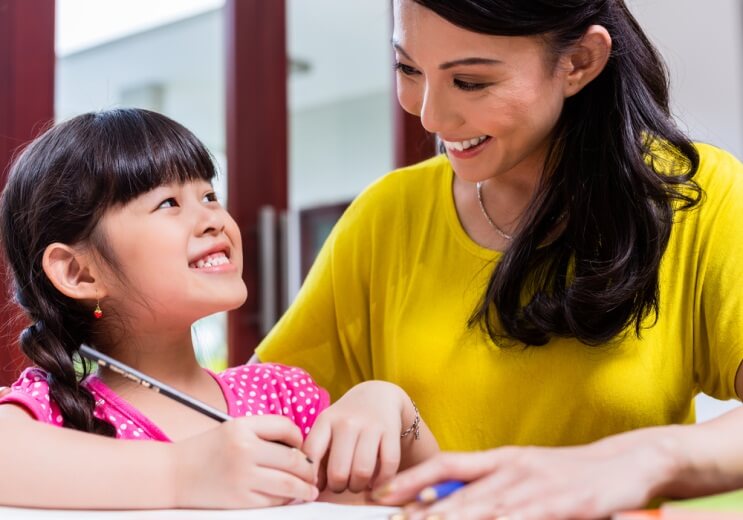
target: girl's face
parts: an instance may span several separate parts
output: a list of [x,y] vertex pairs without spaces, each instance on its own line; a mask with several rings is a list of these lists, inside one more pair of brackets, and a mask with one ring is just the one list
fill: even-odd
[[395,0],[394,5],[394,26],[393,43],[397,59],[397,91],[399,102],[406,111],[420,117],[426,130],[437,135],[444,142],[454,170],[460,178],[472,182],[483,180],[509,172],[527,171],[541,173],[548,140],[561,112],[564,100],[565,75],[559,66],[552,66],[544,43],[538,37],[508,37],[479,34],[456,26],[411,0]]
[[181,184],[175,183],[163,185],[105,213],[99,225],[122,277],[111,273],[107,278],[107,304],[117,306],[129,319],[138,320],[150,315],[160,327],[181,327],[207,315],[241,306],[247,296],[247,290],[242,278],[242,249],[240,233],[236,223],[216,199],[212,186],[208,182],[197,180]]

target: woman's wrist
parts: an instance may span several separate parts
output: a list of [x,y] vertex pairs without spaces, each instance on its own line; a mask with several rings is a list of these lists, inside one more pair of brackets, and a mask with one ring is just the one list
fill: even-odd
[[651,462],[656,470],[651,472],[649,486],[649,499],[660,497],[671,497],[676,494],[675,489],[678,482],[688,474],[690,465],[688,457],[687,439],[688,427],[679,425],[671,425],[648,429],[651,446],[655,455]]
[[686,444],[684,426],[665,426],[640,429],[608,437],[596,442],[595,446],[607,456],[622,458],[632,465],[635,478],[643,482],[643,488],[647,490],[646,500],[649,501],[657,497],[667,497],[675,495],[673,491],[678,482],[687,471],[688,462],[685,456],[684,448]]

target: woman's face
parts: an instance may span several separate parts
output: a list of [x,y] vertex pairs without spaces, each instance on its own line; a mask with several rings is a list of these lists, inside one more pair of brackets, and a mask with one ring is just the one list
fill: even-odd
[[400,104],[407,112],[419,116],[426,130],[437,135],[444,143],[455,171],[460,178],[472,182],[509,174],[541,173],[549,137],[560,115],[565,97],[566,74],[551,60],[544,42],[539,37],[510,37],[479,34],[455,26],[428,9],[410,0],[395,0],[393,44],[397,59],[397,91]]

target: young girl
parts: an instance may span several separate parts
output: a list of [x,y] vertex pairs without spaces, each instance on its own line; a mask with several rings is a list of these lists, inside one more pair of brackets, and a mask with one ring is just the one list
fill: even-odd
[[[259,507],[317,498],[318,467],[326,464],[336,491],[358,491],[390,478],[400,466],[412,465],[437,447],[410,400],[400,388],[385,382],[368,382],[354,388],[328,410],[329,396],[303,370],[276,364],[246,365],[215,374],[197,365],[191,341],[191,324],[201,317],[240,306],[248,296],[242,278],[242,248],[238,226],[217,200],[210,182],[215,174],[210,154],[189,131],[166,117],[146,110],[121,109],[82,115],[49,130],[26,148],[12,167],[0,210],[2,245],[14,279],[15,299],[32,321],[20,337],[22,350],[36,366],[26,369],[0,404],[0,459],[14,477],[0,486],[0,505],[92,508]],[[89,343],[113,357],[239,419],[221,424],[107,370],[90,375],[76,354],[81,343]],[[69,472],[87,461],[96,464],[96,471]],[[303,440],[314,426],[315,432],[303,447]],[[174,442],[120,442],[116,439]]]

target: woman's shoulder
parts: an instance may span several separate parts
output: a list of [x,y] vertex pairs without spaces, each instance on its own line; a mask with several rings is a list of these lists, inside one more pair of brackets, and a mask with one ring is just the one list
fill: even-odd
[[720,192],[727,192],[731,189],[743,190],[743,164],[731,153],[723,149],[707,143],[695,143],[695,147],[699,155],[699,166],[694,179],[700,185],[707,195],[714,195]]
[[367,199],[387,199],[391,196],[398,197],[414,196],[419,199],[433,193],[432,187],[448,180],[451,175],[451,166],[446,156],[441,154],[416,164],[397,169],[389,172],[368,186],[356,199],[354,203],[362,202]]
[[378,222],[384,228],[395,223],[396,219],[411,215],[426,215],[432,206],[436,205],[442,193],[448,192],[453,173],[446,155],[438,155],[425,161],[389,172],[368,186],[353,200],[340,223],[340,227],[373,226]]

